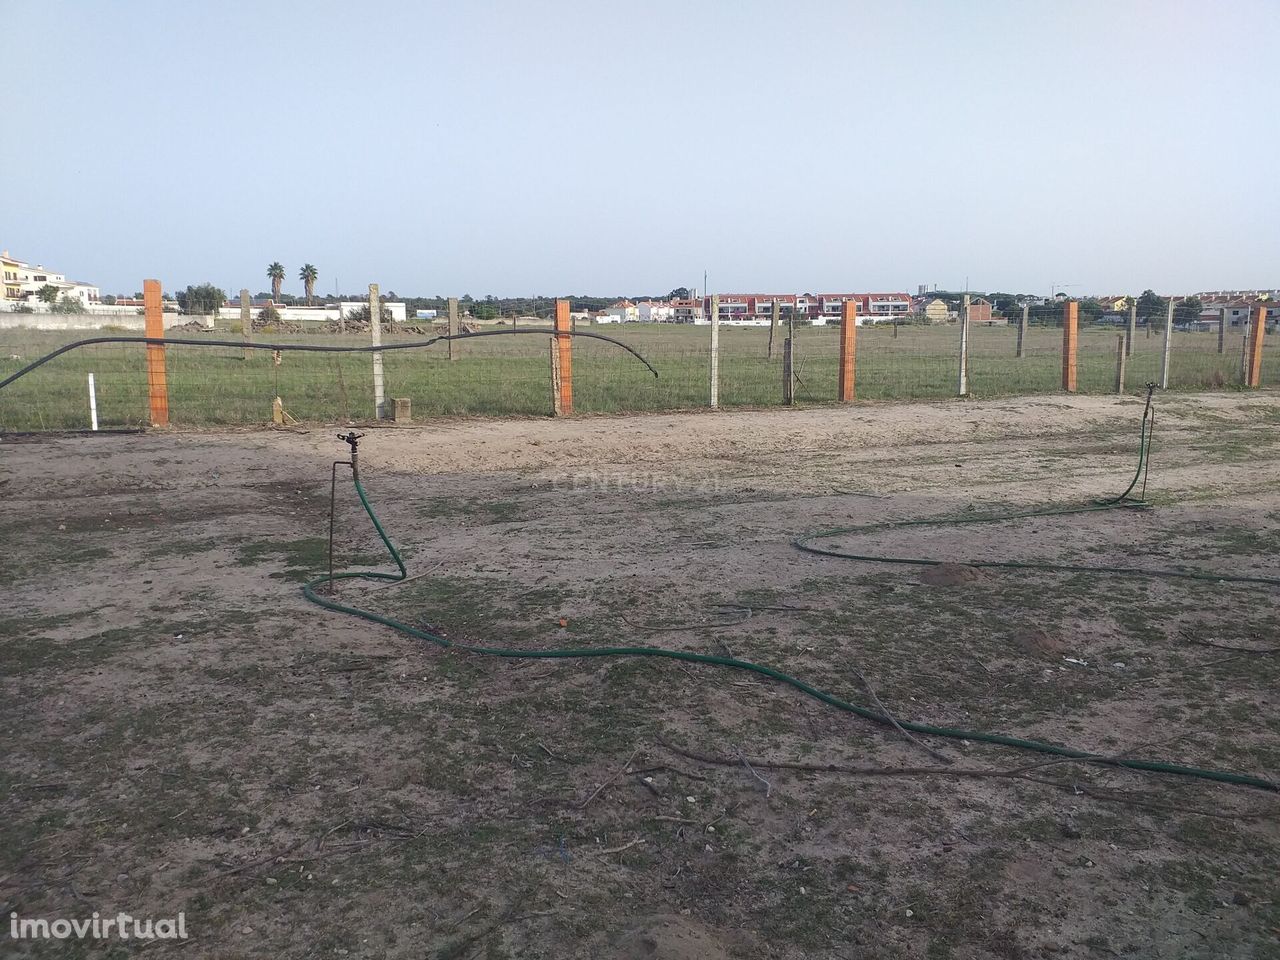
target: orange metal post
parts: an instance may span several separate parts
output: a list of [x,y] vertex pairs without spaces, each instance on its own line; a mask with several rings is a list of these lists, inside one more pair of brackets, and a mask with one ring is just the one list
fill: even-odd
[[[146,359],[149,393],[150,418],[153,426],[168,426],[169,418],[165,346],[148,344],[146,348]],[[145,334],[147,338],[164,338],[161,286],[159,280],[149,279],[144,281]]]
[[852,300],[846,300],[842,305],[840,340],[840,364],[838,390],[838,399],[843,402],[852,402],[855,394],[856,346],[856,330],[857,302]]
[[1249,351],[1246,372],[1246,386],[1255,387],[1261,387],[1261,367],[1263,340],[1265,331],[1265,321],[1266,309],[1265,305],[1257,305],[1255,309],[1248,347]]
[[1078,303],[1074,301],[1067,301],[1064,306],[1062,362],[1062,390],[1069,392],[1075,392],[1077,388],[1078,310]]
[[559,388],[560,412],[567,415],[572,413],[573,400],[572,381],[572,345],[570,313],[570,305],[568,300],[557,300],[555,307],[555,319],[554,323],[556,344],[558,353],[560,383]]

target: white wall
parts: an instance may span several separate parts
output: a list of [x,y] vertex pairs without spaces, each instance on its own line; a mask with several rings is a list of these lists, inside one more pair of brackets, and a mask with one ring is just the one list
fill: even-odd
[[[0,329],[10,329],[23,328],[60,331],[67,330],[101,331],[107,327],[140,333],[145,330],[145,320],[134,307],[119,308],[119,312],[102,312],[111,308],[105,306],[80,314],[54,314],[44,311],[29,313],[18,313],[0,308]],[[162,318],[165,329],[200,318],[182,316],[176,313],[166,312]]]
[[[298,322],[309,321],[316,322],[335,321],[368,306],[367,301],[348,301],[337,304],[328,304],[315,306],[295,305],[291,306],[278,304],[274,307],[283,320]],[[393,321],[402,322],[406,321],[406,308],[404,302],[387,302],[382,305],[391,312]],[[220,307],[218,314],[218,318],[233,322],[240,320],[240,307],[236,305]],[[252,314],[255,319],[264,307],[255,304],[252,309]]]

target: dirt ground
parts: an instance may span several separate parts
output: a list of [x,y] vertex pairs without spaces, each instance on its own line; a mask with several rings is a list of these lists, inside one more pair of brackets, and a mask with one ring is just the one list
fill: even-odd
[[[449,650],[305,602],[299,585],[324,570],[330,462],[346,454],[332,427],[303,431],[6,438],[0,442],[0,654],[5,760],[0,777],[0,906],[23,917],[185,916],[190,940],[142,946],[142,955],[196,957],[896,958],[1259,957],[1280,955],[1280,800],[1268,790],[1051,759],[1023,750],[934,737],[915,741],[749,673],[652,659],[500,660]],[[340,598],[463,641],[529,648],[641,644],[753,659],[896,717],[1280,779],[1280,589],[1215,581],[975,569],[964,561],[1013,558],[1280,577],[1280,396],[1160,396],[1148,495],[1156,509],[842,535],[824,544],[952,560],[947,570],[824,559],[796,551],[791,539],[816,529],[1075,502],[1121,491],[1133,475],[1140,401],[1092,397],[569,420],[459,420],[368,430],[360,451],[367,491],[415,578],[401,584],[344,583]],[[387,566],[349,484],[339,476],[338,566]],[[133,956],[139,945],[10,941],[3,955]]]

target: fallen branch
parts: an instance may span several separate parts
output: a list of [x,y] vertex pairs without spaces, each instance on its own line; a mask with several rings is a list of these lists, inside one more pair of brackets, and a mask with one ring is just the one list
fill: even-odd
[[1218,643],[1208,640],[1190,639],[1189,643],[1196,645],[1225,650],[1238,653],[1255,654],[1269,654],[1280,653],[1280,646],[1258,648],[1254,647],[1245,647]]
[[949,764],[953,762],[950,758],[929,747],[905,729],[888,710],[878,696],[874,688],[858,668],[853,665],[852,670],[860,679],[874,703],[888,722],[907,740],[923,750],[935,759],[944,764]]
[[625,844],[615,847],[602,849],[598,851],[599,854],[604,855],[619,853],[631,848],[639,844],[643,844],[647,841],[643,838],[637,838]]
[[620,769],[610,777],[599,785],[582,803],[578,805],[578,809],[584,809],[608,786],[629,770],[633,761],[640,751],[636,749]]

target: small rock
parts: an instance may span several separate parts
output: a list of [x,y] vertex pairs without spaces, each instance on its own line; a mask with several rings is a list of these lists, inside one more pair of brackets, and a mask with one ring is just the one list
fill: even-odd
[[1236,891],[1232,898],[1232,903],[1241,906],[1246,906],[1251,902],[1248,894],[1243,891]]

